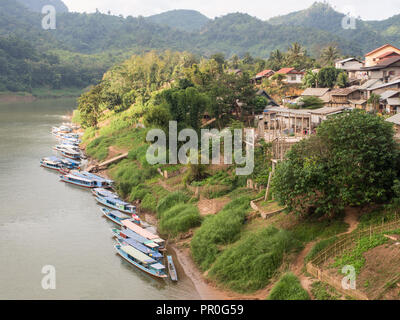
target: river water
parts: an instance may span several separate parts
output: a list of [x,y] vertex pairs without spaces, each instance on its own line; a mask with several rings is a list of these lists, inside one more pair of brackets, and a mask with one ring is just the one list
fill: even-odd
[[[200,298],[191,280],[179,269],[180,281],[176,284],[169,281],[155,279],[130,265],[116,255],[110,229],[114,225],[102,217],[99,207],[90,192],[58,181],[58,173],[39,167],[40,158],[54,154],[51,147],[57,142],[50,133],[51,127],[65,121],[64,116],[75,108],[75,99],[58,99],[37,101],[29,103],[0,104],[0,299],[151,299],[162,300],[166,299],[181,300]],[[42,268],[49,265],[55,267],[56,289],[42,289],[43,276]]]

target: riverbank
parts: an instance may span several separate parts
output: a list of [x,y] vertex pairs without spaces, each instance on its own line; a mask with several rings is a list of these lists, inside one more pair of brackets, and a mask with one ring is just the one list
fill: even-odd
[[75,88],[52,89],[46,88],[33,88],[31,93],[29,92],[0,92],[0,103],[9,103],[28,102],[32,102],[38,99],[47,99],[70,98],[77,98],[87,89]]

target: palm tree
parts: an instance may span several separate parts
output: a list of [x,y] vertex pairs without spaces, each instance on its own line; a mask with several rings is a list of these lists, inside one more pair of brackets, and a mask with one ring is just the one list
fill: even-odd
[[372,93],[370,97],[367,101],[368,104],[371,105],[374,111],[378,111],[380,103],[380,100],[381,96],[377,94],[373,93]]
[[303,79],[303,83],[304,87],[309,88],[313,88],[318,86],[317,79],[317,73],[316,73],[311,70],[307,70],[307,71]]
[[320,57],[321,60],[324,64],[325,65],[333,66],[336,60],[340,57],[340,53],[337,47],[335,46],[330,45],[324,49],[323,50]]
[[291,60],[295,60],[305,55],[305,51],[299,43],[295,42],[296,43],[292,43],[287,52],[288,56]]

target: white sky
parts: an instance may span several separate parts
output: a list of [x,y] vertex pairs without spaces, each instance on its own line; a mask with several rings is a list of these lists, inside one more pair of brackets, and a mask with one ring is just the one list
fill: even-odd
[[[131,15],[135,17],[139,15],[146,16],[174,9],[191,9],[196,10],[211,18],[229,13],[236,12],[246,13],[264,20],[274,16],[285,14],[307,8],[317,0],[213,0],[63,0],[71,11],[80,12],[94,12],[97,8],[103,13],[107,13],[109,9],[113,15],[117,15],[121,14],[125,16]],[[387,18],[400,13],[400,0],[328,0],[338,12],[351,13],[353,16],[360,17],[366,20],[379,20]]]

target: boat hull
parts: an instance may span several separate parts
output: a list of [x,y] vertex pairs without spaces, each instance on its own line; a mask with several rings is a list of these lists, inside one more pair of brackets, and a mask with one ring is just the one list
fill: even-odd
[[146,268],[137,263],[129,258],[123,251],[115,246],[115,248],[118,254],[126,261],[132,265],[136,267],[142,271],[156,278],[160,278],[163,279],[167,278],[167,276],[166,274],[158,275],[152,272]]
[[119,208],[108,203],[102,199],[98,196],[95,197],[95,198],[97,202],[109,208],[120,211],[121,212],[127,214],[136,214],[136,211],[133,211],[123,210]]
[[60,180],[63,182],[73,185],[85,188],[90,189],[96,188],[96,186],[89,186],[81,184],[76,183],[71,181],[68,181],[66,180],[61,177]]

